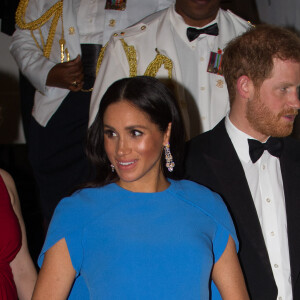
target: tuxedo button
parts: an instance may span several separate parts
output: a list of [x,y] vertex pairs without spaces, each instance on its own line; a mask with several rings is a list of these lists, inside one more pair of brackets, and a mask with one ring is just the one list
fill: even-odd
[[272,199],[268,198],[265,200],[269,203],[272,201],[270,200]]
[[204,61],[204,57],[201,57],[200,60],[202,63]]
[[263,163],[262,168],[264,171],[266,168],[266,167]]
[[277,268],[279,267],[278,264],[274,264],[274,267]]
[[271,235],[271,236],[275,236],[275,234],[272,230]]

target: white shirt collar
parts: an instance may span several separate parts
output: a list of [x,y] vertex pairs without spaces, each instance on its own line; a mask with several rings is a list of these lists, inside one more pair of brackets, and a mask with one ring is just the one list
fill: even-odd
[[251,161],[249,153],[249,150],[248,139],[254,139],[254,138],[238,129],[230,120],[229,118],[229,114],[227,114],[225,118],[225,127],[237,154],[240,160],[241,160],[247,164],[250,160]]
[[[177,34],[178,34],[183,41],[190,47],[191,47],[197,43],[197,39],[207,36],[208,35],[203,35],[198,37],[198,38],[191,42],[188,40],[186,32],[188,27],[193,27],[187,24],[186,24],[182,16],[175,11],[175,5],[174,3],[171,7],[170,12],[170,19],[172,24],[176,29]],[[205,28],[211,25],[217,23],[218,25],[219,21],[220,10],[219,10],[215,19],[206,25],[202,27],[194,27],[200,29]],[[216,37],[214,36],[208,36],[214,38]]]

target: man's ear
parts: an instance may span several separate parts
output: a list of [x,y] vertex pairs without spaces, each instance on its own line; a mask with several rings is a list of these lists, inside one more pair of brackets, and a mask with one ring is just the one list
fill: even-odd
[[248,76],[244,75],[243,75],[239,77],[237,81],[237,92],[240,96],[241,98],[248,99],[252,98],[254,89],[254,86],[252,81]]

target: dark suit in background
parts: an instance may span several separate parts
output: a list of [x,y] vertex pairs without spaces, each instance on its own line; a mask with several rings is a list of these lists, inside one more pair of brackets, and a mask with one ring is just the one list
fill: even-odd
[[[198,136],[188,142],[187,146],[185,170],[186,178],[205,185],[222,196],[230,211],[235,224],[240,244],[239,258],[244,273],[245,279],[251,299],[258,300],[275,300],[277,296],[277,289],[259,221],[251,194],[242,165],[227,133],[223,119],[214,129]],[[283,152],[280,159],[286,206],[287,221],[292,283],[294,299],[300,299],[300,176],[300,141],[288,137],[283,139],[284,143]]]

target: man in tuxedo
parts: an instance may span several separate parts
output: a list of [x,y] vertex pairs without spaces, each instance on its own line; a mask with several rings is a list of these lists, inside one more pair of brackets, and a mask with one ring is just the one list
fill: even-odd
[[287,137],[292,131],[294,121],[300,107],[299,97],[300,75],[300,39],[288,30],[267,25],[261,25],[247,32],[229,43],[223,55],[222,67],[230,98],[230,112],[215,128],[192,139],[187,146],[185,170],[186,178],[200,183],[219,193],[225,201],[234,220],[240,244],[239,256],[251,300],[300,299],[300,155],[300,141]]

